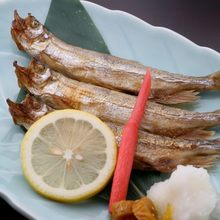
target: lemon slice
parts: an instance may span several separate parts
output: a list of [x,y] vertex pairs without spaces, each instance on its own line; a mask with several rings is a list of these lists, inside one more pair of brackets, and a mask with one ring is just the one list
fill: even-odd
[[21,145],[21,161],[24,174],[31,186],[39,193],[51,199],[64,202],[74,202],[86,199],[94,195],[103,189],[111,177],[115,167],[117,154],[117,150],[114,136],[110,129],[99,119],[93,115],[81,111],[73,110],[57,110],[43,117],[32,125],[25,135]]

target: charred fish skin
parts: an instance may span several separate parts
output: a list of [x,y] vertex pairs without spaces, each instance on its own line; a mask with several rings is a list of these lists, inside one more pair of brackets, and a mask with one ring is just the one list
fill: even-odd
[[[177,165],[182,164],[182,165],[191,164],[198,167],[211,167],[220,153],[220,140],[186,140],[178,138],[172,139],[174,138],[165,137],[151,134],[143,131],[139,131],[139,139],[135,156],[135,161],[134,168],[144,170],[156,170],[162,172],[170,172],[175,169]],[[23,102],[18,104],[8,100],[9,109],[15,124],[22,125],[27,129],[36,121],[45,115],[54,110],[41,101],[30,95],[27,95]],[[122,136],[123,126],[116,123],[106,122],[105,122],[112,130],[115,135],[117,143],[119,144]]]
[[[43,25],[32,16],[30,14],[24,19],[21,18],[15,10],[14,20],[12,23],[11,34],[19,49],[23,50],[47,65],[51,68],[66,75],[71,78],[86,82],[88,82],[108,88],[133,94],[137,94],[139,90],[145,74],[147,67],[135,61],[132,61],[109,55],[87,50],[67,44],[64,42],[56,38],[53,34],[49,33]],[[220,90],[220,71],[206,77],[193,77],[170,73],[165,71],[159,70],[152,68],[152,87],[151,98],[160,103],[171,104],[181,103],[195,101],[198,97],[198,91],[205,90]]]
[[[36,60],[32,60],[28,67],[29,68],[21,67],[15,63],[16,72],[18,80],[20,86],[25,87],[31,93],[40,98],[44,102],[55,109],[72,108],[89,112],[99,117],[103,120],[124,124],[128,121],[136,100],[135,96],[130,95],[89,84],[70,79],[59,73],[45,67]],[[173,137],[184,135],[193,131],[196,129],[202,129],[212,127],[220,124],[220,112],[208,113],[197,113],[166,106],[149,101],[140,128],[148,131],[152,133]]]

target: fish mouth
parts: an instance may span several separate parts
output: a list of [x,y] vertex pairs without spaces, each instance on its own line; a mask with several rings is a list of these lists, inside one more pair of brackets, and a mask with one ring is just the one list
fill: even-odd
[[9,99],[6,100],[6,101],[8,105],[10,114],[11,114],[14,122],[15,123],[17,124],[18,121],[17,118],[22,119],[20,118],[24,118],[25,115],[24,114],[21,110],[20,108],[20,104],[17,104],[12,101]]
[[12,29],[18,33],[24,31],[26,28],[25,19],[21,18],[18,13],[17,10],[14,10],[14,20],[12,22]]
[[14,60],[13,65],[15,68],[15,72],[19,74],[28,75],[29,71],[28,68],[24,67],[21,66],[17,64],[17,61],[15,61]]
[[21,37],[27,27],[25,23],[25,19],[21,18],[18,13],[16,9],[14,12],[14,20],[12,22],[11,33],[12,37],[16,44],[18,48],[18,49],[23,50],[24,50],[24,49],[20,41],[21,41]]
[[33,109],[37,112],[38,110],[42,108],[41,103],[37,102],[34,97],[30,96],[32,95],[27,94],[24,100],[20,103],[16,103],[8,99],[6,101],[8,105],[9,111],[12,117],[15,124],[21,125],[25,127],[26,129],[29,128],[29,124],[32,124],[35,120],[35,115],[32,113]]
[[27,84],[28,86],[31,82],[29,78],[29,72],[30,72],[28,68],[20,66],[17,63],[17,61],[14,61],[13,65],[15,68],[15,72],[17,76],[18,82],[19,87],[21,88],[25,88]]

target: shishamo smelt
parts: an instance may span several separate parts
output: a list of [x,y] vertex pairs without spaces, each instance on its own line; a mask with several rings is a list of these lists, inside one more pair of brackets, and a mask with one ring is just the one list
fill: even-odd
[[[12,23],[11,34],[19,49],[24,50],[32,56],[38,59],[43,63],[48,65],[51,68],[71,78],[90,83],[115,90],[122,91],[133,94],[137,94],[142,83],[147,67],[135,61],[128,60],[109,55],[87,50],[67,44],[57,38],[51,33],[34,17],[30,14],[24,19],[21,18],[15,10],[14,16],[14,20]],[[170,73],[166,71],[151,68],[152,76],[152,83],[151,98],[157,102],[161,103],[170,104],[181,103],[195,101],[198,97],[199,91],[206,90],[220,90],[220,71],[212,74],[206,77],[196,77]]]
[[[128,120],[130,116],[136,100],[135,96],[130,95],[116,91],[67,78],[63,75],[44,66],[37,61],[33,60],[27,68],[19,66],[15,61],[14,65],[19,85],[27,89],[31,93],[42,100],[50,106],[56,109],[72,108],[92,113],[103,120],[121,124],[125,124]],[[152,133],[173,137],[189,134],[193,132],[196,137],[195,130],[199,130],[215,126],[220,124],[220,112],[215,112],[199,113],[166,106],[149,101],[140,127],[141,129],[146,130]]]
[[[179,138],[172,138],[151,134],[147,132],[139,130],[139,139],[135,156],[135,160],[134,167],[141,170],[157,170],[161,172],[170,172],[176,168],[176,166],[180,164],[185,165],[190,164],[199,167],[205,167],[207,168],[213,165],[217,158],[220,153],[220,140],[187,140]],[[27,95],[22,103],[14,103],[8,99],[7,102],[9,106],[9,109],[15,123],[23,126],[28,129],[32,124],[43,116],[50,112],[54,110],[40,100],[38,100],[33,96]],[[104,121],[112,130],[115,135],[117,144],[119,144],[122,135],[123,125],[115,123]]]

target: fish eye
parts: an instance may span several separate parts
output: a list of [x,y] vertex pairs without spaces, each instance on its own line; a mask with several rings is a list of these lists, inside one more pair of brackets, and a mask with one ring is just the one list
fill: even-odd
[[40,73],[44,71],[45,69],[45,67],[43,65],[39,64],[38,64],[34,66],[34,70],[35,72]]
[[39,27],[40,23],[39,21],[35,20],[34,19],[31,23],[31,27],[34,28],[35,28]]

